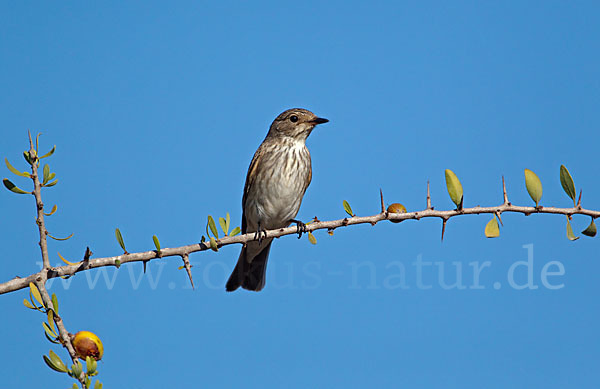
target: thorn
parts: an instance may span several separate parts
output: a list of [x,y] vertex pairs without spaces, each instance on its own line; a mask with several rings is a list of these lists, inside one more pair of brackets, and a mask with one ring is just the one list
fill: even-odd
[[427,194],[426,205],[427,209],[428,209],[432,210],[433,208],[431,205],[430,187],[430,183],[428,179],[427,184]]
[[33,149],[33,143],[30,130],[28,128],[28,134],[30,146],[31,149]]
[[502,214],[498,211],[496,211],[495,214],[500,222],[500,223],[503,228],[503,223],[500,215]]
[[384,213],[385,211],[384,201],[383,196],[382,190],[380,187],[380,192],[381,208],[381,212]]
[[182,255],[182,259],[184,263],[185,268],[191,283],[192,288],[195,290],[191,272],[191,266],[189,261],[189,257],[187,253]]
[[508,205],[509,203],[506,188],[504,176],[502,176],[503,193],[503,197],[504,205]]
[[441,239],[442,243],[443,241],[445,230],[446,224],[448,219],[447,218],[443,218],[443,223],[442,228]]
[[145,275],[146,271],[146,266],[148,261],[143,261],[143,272]]
[[583,189],[580,189],[580,192],[578,200],[577,207],[581,207],[582,190]]

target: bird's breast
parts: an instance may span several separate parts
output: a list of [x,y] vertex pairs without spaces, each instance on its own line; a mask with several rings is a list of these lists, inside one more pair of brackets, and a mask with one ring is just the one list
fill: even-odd
[[280,228],[289,225],[289,221],[297,215],[304,194],[310,182],[311,176],[311,163],[309,151],[303,143],[297,142],[285,147],[268,147],[255,170],[255,175],[252,186],[248,188],[245,205],[245,211],[248,231],[256,230],[258,221],[264,229]]

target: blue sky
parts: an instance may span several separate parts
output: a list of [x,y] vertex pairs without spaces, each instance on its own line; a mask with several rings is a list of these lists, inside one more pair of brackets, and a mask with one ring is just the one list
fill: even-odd
[[[451,168],[463,182],[466,206],[501,204],[501,176],[505,175],[510,201],[522,205],[532,204],[524,185],[523,168],[535,170],[545,187],[541,205],[570,206],[559,183],[559,165],[566,164],[583,194],[583,207],[600,210],[600,187],[597,177],[600,88],[600,8],[596,2],[348,2],[188,2],[81,2],[13,2],[0,5],[1,155],[23,170],[27,128],[42,133],[41,149],[58,148],[49,163],[60,184],[43,192],[46,205],[58,204],[58,212],[47,221],[53,236],[76,235],[67,242],[49,242],[53,264],[59,264],[58,252],[72,261],[80,258],[89,245],[97,258],[120,253],[113,229],[120,227],[130,252],[150,250],[154,233],[166,248],[197,242],[204,231],[207,215],[224,216],[227,211],[238,226],[246,168],[275,115],[290,107],[305,107],[330,120],[307,139],[313,162],[313,179],[297,217],[307,221],[316,215],[322,220],[344,218],[342,200],[348,200],[358,216],[378,213],[380,187],[387,203],[401,202],[410,210],[424,209],[426,182],[430,180],[435,209],[454,207],[445,190],[444,169]],[[597,387],[599,379],[598,238],[567,241],[563,215],[504,215],[500,239],[486,239],[482,233],[489,216],[473,216],[451,219],[441,244],[439,219],[338,229],[333,237],[317,231],[318,245],[288,237],[277,240],[271,251],[265,291],[225,293],[224,284],[238,256],[239,246],[190,256],[197,290],[192,291],[177,258],[149,263],[145,277],[140,264],[79,274],[68,283],[52,282],[68,330],[90,330],[101,336],[106,349],[99,377],[106,387],[155,388],[170,386],[215,387],[368,387],[385,386],[466,388]],[[71,386],[69,378],[46,368],[41,357],[51,346],[43,337],[42,316],[22,307],[25,290],[0,297],[3,319],[0,387]],[[1,190],[2,281],[39,269],[33,199]],[[584,229],[590,218],[576,217],[572,222],[576,233]],[[478,284],[474,279],[474,267],[482,268]],[[26,189],[28,182],[13,179]]]

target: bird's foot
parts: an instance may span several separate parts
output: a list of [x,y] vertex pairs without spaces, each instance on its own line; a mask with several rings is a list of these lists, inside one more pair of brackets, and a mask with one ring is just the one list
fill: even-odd
[[298,239],[300,239],[302,235],[302,233],[306,233],[307,231],[307,229],[306,224],[301,221],[293,219],[291,221],[292,223],[296,223],[298,236]]
[[259,246],[260,246],[264,238],[265,239],[267,237],[267,233],[265,229],[261,229],[260,223],[258,223],[258,227],[256,232],[255,233],[254,240],[258,240]]

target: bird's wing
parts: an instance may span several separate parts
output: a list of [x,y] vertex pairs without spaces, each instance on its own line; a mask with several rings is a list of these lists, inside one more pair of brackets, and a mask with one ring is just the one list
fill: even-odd
[[254,182],[257,176],[256,169],[260,163],[261,160],[264,153],[260,152],[262,145],[255,153],[248,169],[245,185],[243,193],[242,206],[242,223],[241,230],[242,234],[246,234],[247,224],[245,214],[245,206],[246,200],[248,193]]

